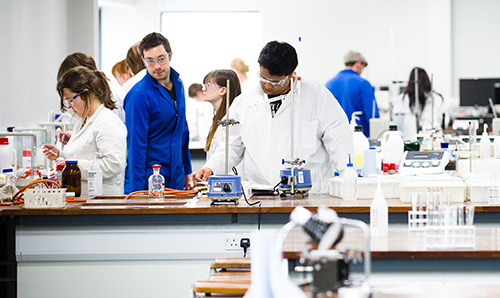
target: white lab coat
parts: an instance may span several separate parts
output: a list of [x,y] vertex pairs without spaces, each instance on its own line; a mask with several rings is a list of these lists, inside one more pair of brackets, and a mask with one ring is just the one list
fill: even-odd
[[[230,117],[241,123],[230,127],[229,167],[236,165],[242,161],[243,166],[240,174],[243,180],[258,184],[275,185],[280,181],[280,171],[283,167],[282,159],[288,160],[292,158],[291,153],[291,116],[290,93],[286,96],[274,118],[272,118],[268,97],[259,87],[256,92],[244,92],[236,98],[230,108]],[[318,182],[333,177],[332,161],[338,171],[343,172],[348,161],[348,153],[353,153],[353,142],[352,133],[349,127],[346,115],[332,94],[323,86],[313,81],[303,79],[300,89],[300,96],[295,96],[295,153],[293,158],[299,157],[307,162],[303,165],[311,170],[313,185],[322,185],[322,190],[326,190],[328,184]],[[225,130],[220,130],[223,136],[214,153],[205,165],[216,174],[222,174],[225,166],[224,144],[225,140]]]
[[[404,140],[415,140],[415,136],[418,132],[417,123],[417,116],[415,112],[410,109],[409,101],[409,97],[402,92],[393,103],[392,114],[393,119],[398,128],[403,134]],[[443,115],[446,111],[443,98],[434,92],[434,114],[432,111],[432,99],[429,94],[426,98],[426,104],[420,116],[420,126],[423,131],[434,129],[440,129],[443,119]],[[434,118],[434,125],[432,125],[432,118]]]
[[133,86],[141,80],[143,79],[147,72],[147,69],[143,69],[135,75],[126,81],[122,86],[123,89],[125,93],[125,96],[128,92]]
[[101,105],[81,128],[82,118],[74,125],[71,138],[60,155],[65,159],[77,160],[82,176],[82,193],[86,195],[87,191],[88,170],[93,166],[98,166],[102,172],[103,182],[103,194],[123,194],[123,175],[126,163],[126,139],[127,131],[125,126],[115,113]]
[[204,148],[206,144],[206,140],[211,126],[214,114],[214,109],[212,104],[204,101],[200,102],[189,97],[186,101],[186,119],[188,124],[190,140],[190,148]]
[[116,104],[117,108],[112,111],[125,123],[125,112],[123,108],[123,101],[125,97],[125,92],[121,86],[114,80],[110,80],[109,82],[111,93],[112,91],[112,99]]
[[218,127],[214,135],[208,152],[206,152],[206,159],[208,160],[213,156],[216,151],[218,147],[224,147],[225,145],[225,139],[221,130],[226,130],[226,128],[224,127]]

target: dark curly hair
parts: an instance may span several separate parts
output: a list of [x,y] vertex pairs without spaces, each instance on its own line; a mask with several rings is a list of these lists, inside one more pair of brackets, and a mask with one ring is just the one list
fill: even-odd
[[277,76],[291,75],[296,68],[298,64],[298,60],[296,50],[289,44],[285,42],[272,41],[267,43],[261,51],[258,59],[258,63],[263,67],[268,70],[271,75]]
[[144,37],[140,43],[139,48],[140,46],[140,51],[143,58],[144,56],[144,51],[155,47],[161,45],[163,45],[168,54],[172,51],[171,50],[170,44],[167,38],[165,38],[162,34],[155,32],[153,32]]

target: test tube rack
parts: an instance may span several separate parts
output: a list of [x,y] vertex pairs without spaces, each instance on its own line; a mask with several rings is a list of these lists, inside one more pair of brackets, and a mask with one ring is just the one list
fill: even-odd
[[41,188],[32,188],[24,190],[24,208],[31,209],[63,208],[66,206],[66,188],[53,189]]
[[426,211],[408,211],[408,225],[409,231],[424,231],[425,227],[427,226],[428,218],[428,212]]
[[488,191],[488,205],[500,205],[500,188],[489,188]]
[[426,249],[446,249],[475,248],[475,227],[473,224],[473,216],[474,212],[470,209],[474,206],[468,206],[465,218],[460,219],[458,215],[453,217],[452,212],[462,209],[458,208],[451,208],[451,206],[445,206],[443,215],[434,210],[408,211],[408,227],[411,232],[416,231],[425,232],[425,245]]

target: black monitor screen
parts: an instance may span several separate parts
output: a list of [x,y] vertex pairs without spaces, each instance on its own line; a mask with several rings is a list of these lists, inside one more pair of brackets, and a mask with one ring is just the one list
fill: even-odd
[[489,106],[489,102],[488,98],[491,98],[494,104],[500,104],[500,78],[486,78],[484,79],[460,79],[460,106],[472,106],[476,105],[483,106]]

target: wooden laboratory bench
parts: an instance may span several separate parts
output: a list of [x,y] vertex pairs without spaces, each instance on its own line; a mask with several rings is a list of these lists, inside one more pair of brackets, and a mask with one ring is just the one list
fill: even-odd
[[[422,280],[418,282],[385,282],[382,284],[371,284],[372,297],[389,298],[416,297],[480,297],[499,297],[500,293],[500,284],[491,282],[478,284],[473,282],[431,282]],[[243,297],[251,285],[251,271],[249,266],[250,262],[250,258],[217,258],[211,265],[212,272],[209,276],[207,280],[197,280],[193,286],[193,293],[195,297]],[[285,245],[285,249],[290,246],[290,240],[299,240],[303,243],[300,238],[305,236],[295,232],[290,234]],[[312,288],[310,284],[300,285],[300,287],[308,297],[312,297]],[[336,293],[320,293],[315,297],[319,298],[338,297]],[[401,233],[389,233],[393,236]],[[387,237],[391,240],[392,236]]]
[[[426,241],[425,232],[411,232],[406,228],[390,228],[387,236],[383,237],[371,237],[370,247],[372,259],[480,259],[484,258],[489,259],[500,259],[500,228],[475,228],[475,248],[443,248],[439,249],[426,247]],[[294,229],[290,233],[285,241],[283,248],[283,257],[289,259],[299,259],[304,250],[312,248],[311,239],[302,229]],[[364,246],[362,231],[355,229],[345,229],[343,237],[337,248],[342,249],[347,248],[356,249],[362,251]]]
[[[312,194],[303,198],[271,196],[255,196],[250,199],[249,203],[261,202],[261,209],[256,205],[250,206],[241,198],[238,204],[229,203],[212,205],[206,197],[197,198],[183,197],[167,197],[164,202],[150,203],[143,195],[124,200],[124,196],[107,196],[84,198],[87,202],[70,202],[64,208],[32,209],[23,208],[24,205],[0,206],[0,216],[65,215],[101,215],[160,214],[255,214],[259,213],[264,214],[290,214],[296,206],[300,205],[312,211],[316,211],[318,206],[325,205],[348,217],[348,214],[369,214],[371,199],[362,199],[354,201],[347,201],[327,195],[318,195]],[[410,203],[404,203],[397,199],[386,199],[390,214],[403,214],[403,219],[407,221],[407,213],[410,209]],[[476,217],[482,214],[488,214],[500,217],[500,206],[490,206],[485,202],[466,203],[475,206]]]
[[[392,284],[374,285],[371,287],[372,297],[377,298],[434,298],[443,297],[466,298],[474,297],[479,298],[492,298],[500,296],[500,284],[489,284],[469,282],[464,283],[452,282],[408,282],[400,284]],[[197,281],[194,286],[193,290],[196,297],[206,297],[204,296],[231,298],[242,297],[250,287],[250,282],[226,281]],[[338,298],[338,293],[320,293],[315,298]],[[308,297],[313,297],[310,285],[300,287]],[[363,297],[361,296],[345,296],[348,297]]]

